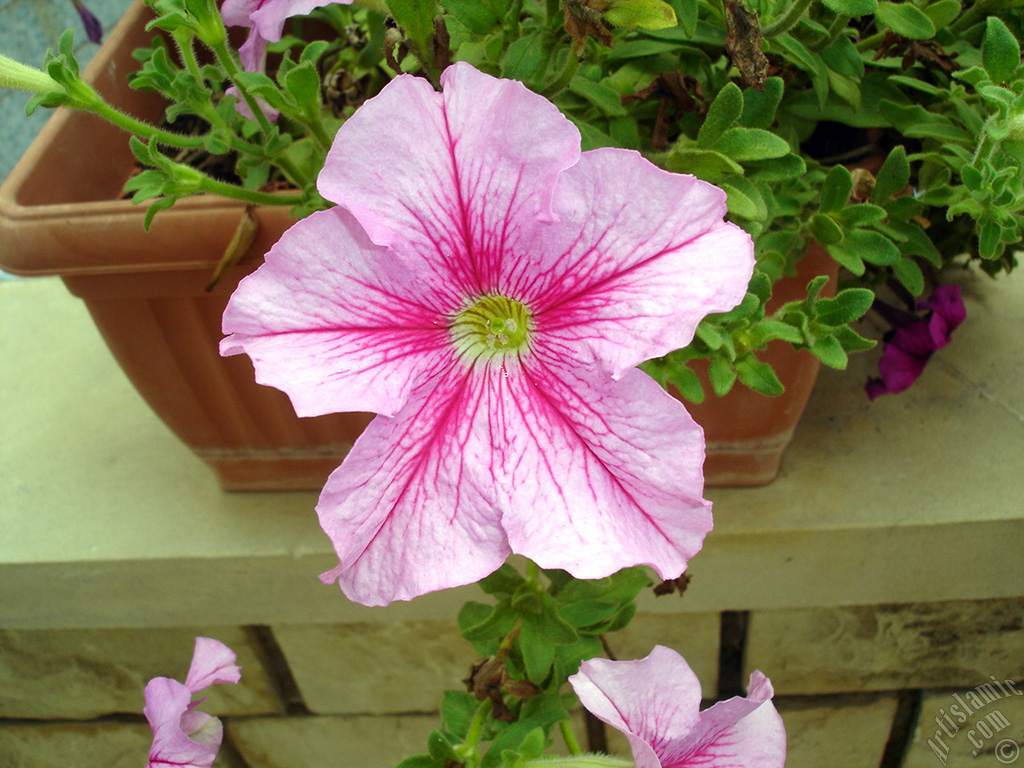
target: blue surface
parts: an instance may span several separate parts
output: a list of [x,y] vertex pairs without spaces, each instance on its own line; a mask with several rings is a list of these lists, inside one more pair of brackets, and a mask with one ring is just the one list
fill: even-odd
[[[41,68],[48,48],[56,49],[61,33],[68,28],[75,29],[76,49],[79,60],[83,67],[99,47],[87,40],[80,18],[70,0],[0,0],[0,52],[27,65]],[[49,116],[49,110],[39,109],[30,117],[26,117],[24,108],[31,95],[18,91],[0,88],[0,179],[5,178]],[[105,29],[110,29],[130,5],[130,0],[85,0],[87,7],[99,18]]]

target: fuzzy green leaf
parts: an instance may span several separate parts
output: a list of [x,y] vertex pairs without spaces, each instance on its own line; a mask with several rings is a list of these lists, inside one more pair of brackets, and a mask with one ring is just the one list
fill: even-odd
[[823,0],[823,4],[831,10],[840,15],[857,17],[873,13],[876,11],[878,4],[877,0]]
[[790,153],[790,144],[780,137],[763,129],[739,127],[734,127],[725,131],[710,147],[735,161],[742,162],[777,158],[782,157]]
[[833,213],[839,211],[846,206],[853,189],[853,180],[850,171],[842,165],[837,165],[830,170],[822,184],[819,202],[820,210],[824,213]]
[[775,372],[769,364],[759,361],[752,355],[746,355],[736,360],[735,366],[741,382],[751,389],[763,395],[774,396],[781,395],[785,389]]
[[870,308],[874,298],[873,292],[866,288],[850,288],[839,292],[834,298],[827,298],[818,300],[815,305],[815,319],[824,325],[833,326],[845,325],[862,317]]
[[698,133],[697,144],[698,148],[708,148],[716,142],[736,121],[741,116],[743,109],[743,95],[739,87],[735,83],[729,82],[719,93],[712,104],[705,119]]
[[998,84],[1010,81],[1021,60],[1019,43],[1004,22],[996,16],[990,14],[986,19],[986,30],[982,45],[982,62],[985,69],[994,83]]
[[635,28],[650,30],[657,30],[670,28],[676,26],[677,22],[676,14],[672,6],[662,0],[612,0],[611,6],[604,13],[604,18],[614,26],[630,29]]
[[818,339],[810,346],[810,351],[826,365],[833,368],[842,370],[847,367],[848,357],[841,344],[835,337],[830,335]]
[[910,2],[894,3],[882,0],[875,12],[876,18],[885,24],[897,34],[914,40],[924,40],[932,38],[936,32],[933,22],[926,14]]
[[905,149],[901,144],[891,150],[878,173],[876,183],[870,199],[872,203],[881,204],[887,201],[896,194],[905,188],[909,181],[910,175],[910,168]]

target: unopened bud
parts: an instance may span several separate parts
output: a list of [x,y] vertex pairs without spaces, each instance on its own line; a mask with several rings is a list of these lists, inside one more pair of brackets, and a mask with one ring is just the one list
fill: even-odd
[[65,91],[64,87],[52,78],[45,72],[22,64],[5,56],[0,55],[0,87],[17,89],[39,94],[43,94],[55,91],[61,92]]

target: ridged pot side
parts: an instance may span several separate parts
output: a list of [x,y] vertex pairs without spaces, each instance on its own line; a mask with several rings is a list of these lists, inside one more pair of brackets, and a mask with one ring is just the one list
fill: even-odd
[[[778,475],[783,454],[807,405],[821,365],[819,360],[808,352],[796,350],[783,341],[773,341],[757,357],[772,366],[785,388],[785,393],[775,397],[760,394],[737,382],[724,397],[713,396],[706,360],[695,361],[693,366],[707,394],[702,404],[685,403],[691,415],[704,428],[707,450],[704,472],[706,484],[712,486],[756,486],[768,484]],[[805,298],[808,283],[817,275],[829,275],[829,280],[821,296],[835,296],[839,267],[819,244],[812,243],[804,257],[797,264],[797,274],[784,277],[773,286],[773,294],[765,309],[769,315],[786,302]]]

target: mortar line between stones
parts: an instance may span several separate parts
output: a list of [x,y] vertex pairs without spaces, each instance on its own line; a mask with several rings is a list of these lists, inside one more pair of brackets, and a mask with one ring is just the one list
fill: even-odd
[[922,703],[922,692],[918,690],[903,690],[898,692],[897,699],[897,706],[893,719],[891,730],[878,768],[901,768],[911,744],[914,730],[919,719]]
[[266,670],[272,691],[284,715],[311,715],[312,713],[306,705],[296,680],[291,670],[284,652],[277,640],[271,627],[264,625],[252,625],[244,628]]

